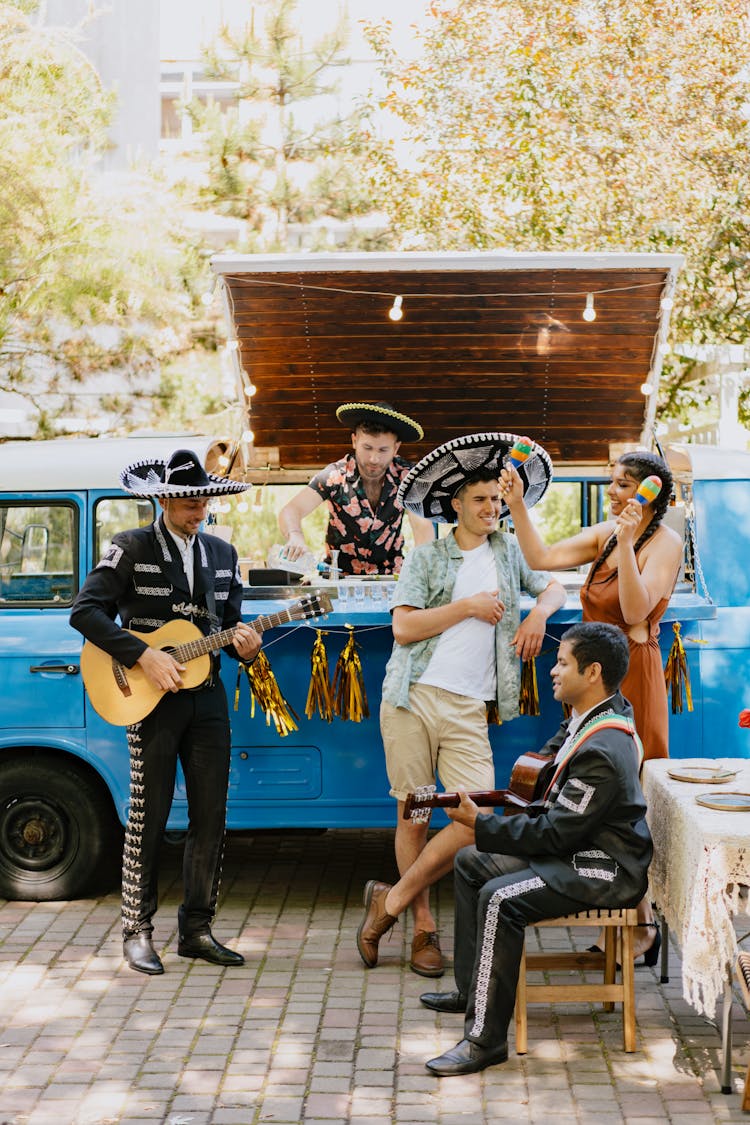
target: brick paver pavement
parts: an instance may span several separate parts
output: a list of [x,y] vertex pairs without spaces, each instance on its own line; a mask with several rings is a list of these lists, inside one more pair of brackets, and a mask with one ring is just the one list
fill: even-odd
[[[437,1080],[424,1069],[424,1062],[461,1038],[461,1016],[440,1016],[421,1007],[418,994],[436,985],[412,974],[406,965],[408,931],[401,924],[381,946],[381,964],[370,972],[363,969],[354,945],[365,878],[393,878],[392,832],[348,832],[265,834],[229,838],[215,933],[247,957],[243,969],[225,970],[176,956],[176,911],[180,896],[180,848],[164,847],[162,898],[156,920],[155,944],[164,957],[166,974],[151,979],[126,968],[121,959],[118,894],[71,903],[0,903],[0,1125],[283,1125],[305,1121],[306,1125],[482,1125],[505,1121],[567,1125],[647,1125],[666,1122],[695,1125],[747,1120],[739,1110],[750,1029],[740,1004],[735,1004],[734,1094],[721,1095],[718,1080],[719,1044],[717,1029],[695,1014],[681,997],[678,952],[671,953],[672,983],[660,986],[656,970],[637,969],[638,1053],[622,1053],[620,1016],[583,1005],[530,1006],[528,1056],[511,1055],[507,1064],[470,1077]],[[452,898],[449,878],[436,891],[444,952],[452,950]]]

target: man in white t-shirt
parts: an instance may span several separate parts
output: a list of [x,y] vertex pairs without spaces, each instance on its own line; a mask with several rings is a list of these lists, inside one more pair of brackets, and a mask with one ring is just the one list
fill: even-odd
[[[403,804],[408,793],[439,778],[445,790],[484,790],[494,788],[494,768],[487,728],[487,703],[494,700],[501,721],[517,716],[521,662],[540,653],[548,617],[565,603],[565,589],[548,574],[530,570],[513,535],[496,530],[504,508],[497,477],[514,435],[484,433],[446,443],[413,468],[402,486],[407,509],[413,489],[419,496],[419,515],[458,522],[451,535],[414,549],[406,558],[392,603],[394,646],[386,671],[381,704],[381,727],[391,794],[398,800],[395,852],[401,879],[393,886],[371,880],[365,888],[365,916],[357,934],[358,951],[367,968],[377,965],[379,940],[408,905],[413,909],[414,927],[410,967],[422,976],[442,976],[444,964],[429,900],[429,887],[451,869],[456,852],[471,841],[465,827],[454,822],[428,840],[428,824],[403,819]],[[520,590],[538,599],[525,619],[520,621]],[[535,446],[540,462],[547,455]],[[466,466],[456,462],[456,450]]]

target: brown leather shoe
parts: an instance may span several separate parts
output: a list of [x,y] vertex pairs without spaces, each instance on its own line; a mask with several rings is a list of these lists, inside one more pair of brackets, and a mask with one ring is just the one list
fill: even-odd
[[418,931],[414,936],[412,941],[410,967],[415,973],[427,977],[438,977],[444,975],[444,963],[437,932]]
[[384,903],[391,886],[371,879],[365,886],[363,899],[366,910],[365,916],[357,932],[357,948],[366,967],[371,968],[377,965],[379,939],[396,924],[397,918],[390,915],[385,909]]

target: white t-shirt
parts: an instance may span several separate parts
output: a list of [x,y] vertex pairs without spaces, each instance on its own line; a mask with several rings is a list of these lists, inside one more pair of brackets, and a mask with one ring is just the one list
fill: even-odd
[[[441,635],[428,665],[418,682],[434,686],[475,699],[490,700],[496,696],[495,626],[475,617],[469,617],[445,630]],[[490,592],[498,589],[498,576],[493,551],[488,541],[471,551],[462,551],[463,561],[458,570],[451,602],[484,591]]]

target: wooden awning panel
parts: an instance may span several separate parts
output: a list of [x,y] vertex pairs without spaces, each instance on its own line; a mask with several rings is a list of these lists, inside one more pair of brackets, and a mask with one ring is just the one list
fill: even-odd
[[[639,387],[649,376],[660,320],[660,300],[672,282],[678,259],[637,255],[638,266],[601,264],[607,255],[592,255],[592,268],[560,265],[540,269],[536,254],[533,268],[513,267],[513,255],[505,255],[495,269],[482,254],[480,270],[455,262],[455,268],[408,267],[409,255],[399,255],[399,269],[374,268],[364,256],[331,255],[331,266],[323,268],[324,255],[312,255],[294,269],[294,260],[280,254],[275,258],[214,258],[214,268],[224,276],[243,369],[257,390],[250,401],[256,446],[277,448],[280,465],[289,469],[323,465],[340,456],[349,443],[348,434],[335,419],[335,407],[343,402],[385,400],[422,423],[425,440],[402,450],[412,460],[444,441],[464,433],[493,429],[526,433],[539,441],[556,461],[606,463],[610,442],[637,442],[643,429],[646,401]],[[395,294],[403,296],[403,318],[395,323],[387,316]],[[597,319],[587,323],[582,316],[587,292],[593,292]]]

